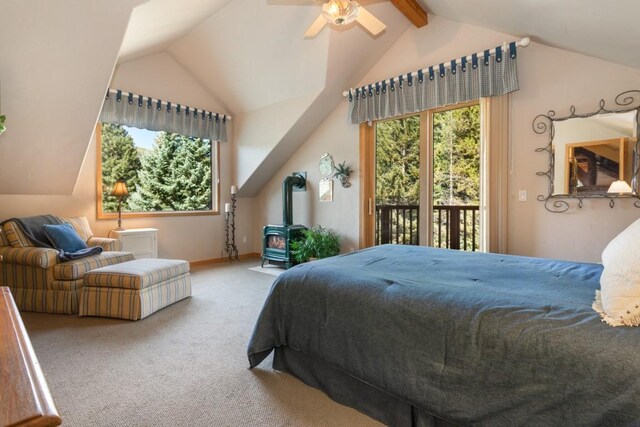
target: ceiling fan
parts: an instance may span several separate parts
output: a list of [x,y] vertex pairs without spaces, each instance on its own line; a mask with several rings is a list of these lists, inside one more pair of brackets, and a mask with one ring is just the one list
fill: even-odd
[[384,23],[378,19],[354,0],[325,0],[322,6],[322,12],[319,17],[315,20],[305,33],[305,38],[312,38],[317,36],[327,23],[339,26],[344,26],[356,21],[372,35],[375,36],[382,32],[386,27]]

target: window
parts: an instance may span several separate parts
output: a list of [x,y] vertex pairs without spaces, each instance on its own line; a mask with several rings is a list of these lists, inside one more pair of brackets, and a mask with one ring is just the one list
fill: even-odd
[[122,216],[205,214],[215,214],[218,210],[218,191],[219,147],[216,141],[194,138],[172,133],[152,131],[103,122],[97,126],[97,180],[98,218],[107,218],[114,217],[118,208],[118,199],[110,194],[116,181],[122,178],[125,182],[130,195],[122,200]]

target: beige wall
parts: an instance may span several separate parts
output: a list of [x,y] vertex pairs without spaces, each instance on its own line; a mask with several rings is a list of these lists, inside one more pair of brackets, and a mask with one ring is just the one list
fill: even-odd
[[[256,211],[254,217],[254,232],[256,236],[255,251],[261,253],[261,228],[266,224],[282,224],[282,195],[281,188],[283,179],[294,172],[307,171],[307,192],[293,192],[293,223],[307,226],[320,225],[333,229],[342,236],[342,252],[358,249],[358,199],[359,195],[358,160],[358,143],[357,126],[352,126],[346,123],[347,103],[341,103],[307,141],[286,163],[262,190],[255,200]],[[351,178],[352,186],[344,189],[338,180],[334,179],[334,202],[320,202],[318,195],[318,182],[322,177],[317,169],[321,156],[326,153],[331,153],[336,164],[345,160],[356,169]],[[352,128],[356,129],[355,135]]]
[[[191,106],[225,112],[222,105],[204,89],[167,54],[159,54],[121,65],[114,77],[112,86],[149,96],[183,103]],[[213,216],[153,217],[122,220],[125,228],[151,227],[158,228],[158,255],[164,258],[177,258],[195,261],[219,258],[224,245],[224,215]],[[62,216],[84,215],[88,217],[95,235],[106,236],[116,225],[115,220],[98,220],[96,213],[96,156],[95,139],[93,136],[72,195],[59,196],[0,195],[0,218],[5,218],[50,213]],[[237,214],[237,246],[241,254],[251,252],[254,237],[252,227],[246,225],[252,223],[252,199],[240,199]],[[230,142],[220,144],[221,150],[220,172],[221,206],[230,201],[231,169]],[[248,242],[243,243],[243,236]]]
[[[598,261],[605,245],[618,232],[640,216],[640,212],[628,201],[621,201],[613,210],[602,200],[586,201],[584,209],[574,209],[564,214],[553,214],[546,211],[542,203],[536,200],[537,194],[546,194],[547,182],[535,173],[547,169],[547,157],[533,151],[546,143],[546,137],[534,133],[530,124],[536,115],[554,109],[560,114],[568,113],[569,105],[574,104],[580,113],[595,110],[601,97],[609,101],[620,92],[639,87],[640,71],[577,54],[532,43],[530,47],[519,50],[520,90],[512,95],[510,125],[509,252],[515,254],[575,260]],[[310,192],[294,195],[294,222],[307,225],[318,224],[333,228],[344,236],[343,252],[357,246],[359,221],[358,208],[359,183],[356,176],[350,189],[342,189],[336,181],[336,200],[331,203],[319,203],[317,199],[318,161],[324,152],[330,152],[337,161],[348,160],[358,173],[358,126],[346,124],[347,101],[343,101],[280,171],[265,186],[254,202],[262,208],[254,216],[255,249],[260,250],[260,228],[267,223],[281,223],[280,183],[285,175],[298,170],[308,170]],[[434,17],[428,26],[421,29],[409,29],[358,84],[364,84],[496,46],[515,37]],[[518,190],[527,190],[528,202],[517,202]]]
[[[536,172],[548,169],[546,155],[533,152],[535,148],[546,144],[548,136],[535,134],[531,129],[531,122],[536,115],[552,109],[560,116],[569,114],[569,106],[574,104],[578,113],[595,111],[599,108],[598,101],[603,98],[610,108],[614,107],[613,101],[616,95],[626,90],[637,89],[640,85],[640,70],[621,66],[581,55],[540,45],[534,44],[523,52],[520,58],[521,90],[512,96],[511,141],[512,169],[510,187],[509,222],[509,249],[511,253],[575,260],[599,261],[602,250],[616,234],[640,216],[640,211],[628,200],[619,201],[612,210],[604,200],[586,200],[583,209],[573,208],[565,214],[554,214],[546,211],[542,203],[535,200],[536,195],[547,193],[546,179],[535,176]],[[528,191],[528,202],[517,202],[517,192],[520,188]]]
[[[96,220],[95,145],[93,138],[86,149],[97,111],[88,122],[84,115],[77,136],[56,128],[72,129],[73,108],[49,100],[60,96],[60,90],[69,91],[69,105],[83,110],[86,103],[75,101],[74,94],[89,100],[88,110],[93,110],[93,99],[100,99],[106,88],[105,62],[114,63],[119,39],[113,32],[122,34],[128,11],[137,1],[132,0],[107,14],[98,13],[82,27],[102,25],[98,15],[117,23],[105,28],[110,36],[98,31],[90,41],[77,35],[66,45],[71,48],[93,49],[91,54],[82,52],[62,57],[70,64],[64,70],[81,70],[81,74],[52,72],[56,65],[43,66],[42,61],[50,56],[38,54],[37,48],[48,49],[48,43],[31,41],[29,57],[38,58],[38,68],[24,58],[24,49],[6,48],[0,68],[2,79],[2,109],[10,117],[9,129],[0,139],[1,172],[10,177],[0,181],[0,187],[22,188],[22,182],[39,183],[42,169],[50,179],[42,184],[43,190],[60,181],[60,195],[0,195],[0,218],[50,213],[61,215],[87,215],[97,235],[105,235],[116,223],[111,220]],[[640,216],[640,212],[628,201],[620,201],[613,210],[602,200],[586,201],[583,209],[574,208],[564,214],[550,214],[535,197],[547,191],[547,182],[535,173],[547,167],[545,155],[533,152],[547,140],[531,131],[531,121],[536,115],[553,109],[563,116],[574,103],[579,113],[594,110],[600,97],[610,102],[618,92],[639,87],[640,71],[565,51],[534,44],[520,52],[521,90],[512,95],[510,130],[509,251],[514,254],[597,261],[604,246],[619,231]],[[237,242],[240,253],[260,251],[262,225],[281,222],[281,181],[293,171],[308,171],[308,192],[294,194],[294,222],[309,225],[320,224],[334,229],[343,235],[343,252],[358,247],[359,203],[358,127],[346,123],[347,103],[345,99],[324,121],[276,174],[268,180],[256,198],[240,199],[237,222]],[[515,37],[434,17],[426,28],[407,30],[371,69],[359,84],[368,83],[500,44]],[[197,107],[227,112],[224,104],[167,54],[157,54],[119,65],[112,86]],[[195,261],[219,257],[224,244],[224,223],[222,215],[131,219],[125,219],[125,227],[155,227],[159,229],[159,255]],[[335,180],[334,203],[318,202],[318,161],[325,152],[332,154],[336,162],[347,161],[355,168],[352,187],[344,189]],[[229,189],[234,172],[230,142],[221,144],[221,207],[229,200]],[[57,9],[45,25],[55,35],[46,40],[57,40],[58,22],[83,11],[81,2],[68,0],[65,8]],[[10,12],[2,14],[3,32],[11,33],[22,16],[34,16],[14,2]],[[79,174],[67,174],[66,161],[52,161],[66,152],[78,152],[78,146],[84,160]],[[36,109],[34,105],[55,106],[38,130],[48,134],[42,138],[32,132],[38,125],[26,120]],[[66,190],[68,180],[58,180],[57,172],[77,179],[72,191]],[[517,190],[528,190],[528,202],[517,202]],[[99,62],[92,59],[95,51],[101,52]],[[52,134],[57,136],[56,144],[48,142]],[[89,93],[96,90],[101,94],[97,98]],[[38,1],[40,8],[48,7],[44,1]],[[50,123],[51,116],[62,118]],[[229,135],[234,135],[232,120]],[[91,58],[90,68],[84,63]]]
[[[227,114],[234,114],[227,107],[204,87],[167,53],[160,53],[119,65],[112,80],[111,87],[125,90],[201,109]],[[154,227],[159,229],[158,247],[159,257],[180,258],[195,261],[219,258],[224,247],[224,214],[219,215],[176,217],[154,217],[135,219],[125,219],[126,228]],[[252,220],[252,199],[239,199],[236,218],[236,243],[240,254],[251,252],[251,243],[254,238],[250,225]],[[220,205],[223,212],[225,202],[230,202],[230,190],[232,175],[231,149],[234,121],[228,124],[229,141],[220,143]],[[99,221],[97,227],[105,233],[113,226],[112,221]]]
[[0,46],[1,114],[7,115],[7,130],[0,139],[0,194],[72,194],[101,106],[102,99],[112,73],[132,8],[142,0],[126,0],[115,2],[107,0],[62,0],[58,1],[34,0],[29,2],[3,1],[0,7]]

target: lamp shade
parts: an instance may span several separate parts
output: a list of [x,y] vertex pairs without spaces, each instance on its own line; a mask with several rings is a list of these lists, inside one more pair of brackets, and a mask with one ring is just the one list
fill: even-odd
[[110,195],[113,196],[121,197],[128,196],[129,194],[125,184],[124,180],[120,179],[118,180],[117,180]]
[[607,193],[616,193],[621,194],[628,193],[632,193],[632,189],[629,184],[625,181],[621,180],[617,180],[612,183],[607,191]]

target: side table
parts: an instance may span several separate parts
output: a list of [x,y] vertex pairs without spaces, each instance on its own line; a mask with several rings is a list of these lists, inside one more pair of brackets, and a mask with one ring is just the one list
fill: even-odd
[[157,235],[158,229],[152,228],[141,228],[137,229],[113,230],[109,233],[111,237],[118,239],[121,243],[122,249],[120,250],[133,253],[136,259],[145,258],[157,258]]

